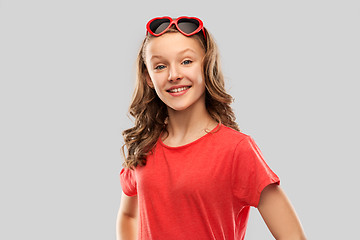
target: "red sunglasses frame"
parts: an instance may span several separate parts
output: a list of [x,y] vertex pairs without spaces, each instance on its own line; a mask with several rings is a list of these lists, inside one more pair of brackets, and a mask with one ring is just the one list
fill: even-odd
[[[184,35],[186,36],[190,36],[194,35],[199,32],[202,31],[205,39],[206,41],[206,35],[204,30],[203,23],[199,18],[194,17],[182,16],[175,19],[172,18],[168,16],[163,16],[165,17],[157,17],[152,19],[148,22],[146,26],[147,32],[154,36],[159,36],[163,34],[174,24],[178,30],[180,32]],[[184,19],[193,19],[199,22],[199,27],[191,33],[188,34],[181,30],[178,25],[178,21]],[[170,22],[169,26],[164,30],[160,33],[156,34],[150,29],[150,24],[154,21],[159,19],[168,19]]]

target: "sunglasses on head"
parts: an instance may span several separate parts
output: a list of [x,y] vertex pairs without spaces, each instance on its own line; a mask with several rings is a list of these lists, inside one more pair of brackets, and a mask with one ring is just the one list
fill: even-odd
[[203,22],[199,19],[200,18],[183,16],[176,19],[172,19],[171,17],[166,16],[162,17],[157,17],[152,19],[146,24],[147,32],[154,36],[159,36],[163,34],[174,24],[178,30],[180,32],[184,35],[187,36],[191,36],[201,31],[202,31],[205,38],[206,40],[206,35],[203,26]]

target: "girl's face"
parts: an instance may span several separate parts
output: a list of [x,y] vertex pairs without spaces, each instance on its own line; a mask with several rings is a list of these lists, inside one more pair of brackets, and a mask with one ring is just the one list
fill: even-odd
[[202,64],[205,53],[197,39],[187,37],[180,33],[167,33],[158,37],[152,38],[149,42],[145,50],[145,56],[147,69],[148,73],[147,80],[148,85],[154,88],[159,98],[169,107],[177,111],[184,110],[191,106],[202,104],[205,106],[205,84],[202,71]]

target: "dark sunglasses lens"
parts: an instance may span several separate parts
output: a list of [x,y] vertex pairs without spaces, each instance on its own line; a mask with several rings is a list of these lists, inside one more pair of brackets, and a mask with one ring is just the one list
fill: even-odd
[[170,20],[168,19],[158,19],[153,21],[152,21],[149,26],[152,32],[156,34],[158,34],[165,30],[169,25],[170,24]]
[[199,24],[200,25],[198,21],[194,19],[180,19],[178,22],[178,27],[184,32],[188,34],[192,33],[199,28]]

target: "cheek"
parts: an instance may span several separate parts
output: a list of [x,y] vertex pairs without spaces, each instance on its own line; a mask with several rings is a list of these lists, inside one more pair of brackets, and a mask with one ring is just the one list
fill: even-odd
[[156,74],[156,76],[150,76],[152,80],[152,82],[156,91],[157,92],[162,91],[160,90],[164,88],[164,84],[165,85],[167,80],[165,75],[163,74]]
[[200,70],[197,70],[195,73],[194,71],[193,78],[199,86],[200,85],[204,85],[204,77],[202,72],[200,68]]

